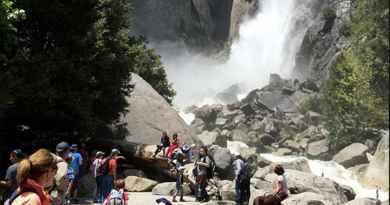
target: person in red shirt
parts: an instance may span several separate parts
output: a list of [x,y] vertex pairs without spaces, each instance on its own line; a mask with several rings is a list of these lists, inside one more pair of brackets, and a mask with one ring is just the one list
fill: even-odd
[[172,158],[173,156],[174,151],[178,148],[179,148],[179,144],[178,137],[177,133],[174,133],[172,137],[172,141],[173,140],[170,145],[167,152],[167,156],[168,158]]

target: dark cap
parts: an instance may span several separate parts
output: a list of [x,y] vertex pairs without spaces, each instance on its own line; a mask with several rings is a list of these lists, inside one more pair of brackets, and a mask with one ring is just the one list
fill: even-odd
[[16,158],[20,159],[24,158],[24,155],[21,149],[16,149],[11,152],[16,156]]
[[56,151],[58,152],[62,152],[70,148],[69,144],[68,143],[63,141],[63,142],[58,143],[56,147]]

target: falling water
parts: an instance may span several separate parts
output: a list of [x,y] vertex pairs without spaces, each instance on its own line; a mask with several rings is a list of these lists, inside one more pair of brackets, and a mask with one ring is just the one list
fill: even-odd
[[[166,66],[169,80],[172,82],[177,93],[175,104],[181,108],[192,105],[207,104],[212,104],[217,102],[214,96],[219,92],[235,84],[240,84],[243,88],[243,94],[248,92],[253,89],[263,86],[267,84],[270,73],[278,73],[285,77],[289,76],[295,64],[295,55],[300,46],[305,32],[310,22],[309,8],[311,0],[263,0],[262,7],[254,18],[243,22],[240,27],[239,38],[232,45],[229,59],[225,63],[220,63],[201,55],[195,55],[185,50],[177,52],[173,55],[168,53],[168,51],[176,48],[157,49],[162,56],[163,63]],[[300,28],[296,27],[298,20],[300,23]]]

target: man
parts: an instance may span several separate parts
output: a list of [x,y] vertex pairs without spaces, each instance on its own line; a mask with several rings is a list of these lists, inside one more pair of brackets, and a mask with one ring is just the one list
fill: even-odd
[[209,199],[206,189],[207,186],[211,162],[211,161],[208,155],[208,151],[207,147],[204,146],[200,148],[199,153],[199,159],[195,162],[195,166],[196,172],[195,170],[196,186],[196,201],[205,202],[207,202]]
[[23,152],[19,149],[14,149],[10,154],[9,160],[11,161],[12,165],[7,168],[5,179],[0,181],[0,187],[5,188],[6,190],[3,196],[3,200],[8,199],[11,195],[17,188],[17,179],[16,181],[17,168],[19,164],[19,163],[24,157],[24,156]]
[[68,164],[69,159],[70,161],[70,147],[68,143],[66,142],[61,142],[57,144],[55,158],[57,162],[57,167],[58,169],[55,176],[55,181],[53,189],[52,187],[51,196],[54,198],[53,203],[56,205],[61,205],[65,203],[65,199],[67,190],[69,186],[70,181],[67,176]]
[[247,196],[247,192],[249,191],[246,184],[250,185],[250,183],[248,183],[248,168],[243,159],[240,155],[236,155],[235,160],[233,163],[233,167],[235,176],[235,186],[236,196],[235,194],[236,200],[236,204],[238,205],[242,205],[246,200],[250,200]]
[[81,166],[83,163],[83,159],[81,155],[78,151],[78,145],[76,144],[72,144],[71,148],[71,161],[70,166],[73,171],[74,179],[70,181],[69,196],[70,198],[77,202],[77,198],[76,200],[77,194],[78,182],[80,178],[80,170]]

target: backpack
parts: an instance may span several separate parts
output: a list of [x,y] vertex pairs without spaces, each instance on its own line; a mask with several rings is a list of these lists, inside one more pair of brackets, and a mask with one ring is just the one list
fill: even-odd
[[108,157],[109,158],[104,158],[101,163],[97,170],[97,172],[103,174],[103,175],[107,175],[109,171],[109,162],[110,158]]
[[107,205],[125,205],[124,193],[120,191],[113,189],[110,194],[108,198],[108,202]]
[[[215,173],[216,171],[216,167],[215,163],[213,159],[207,156],[207,157],[209,160],[209,166],[207,170],[207,178],[210,179],[214,178]],[[205,163],[206,161],[206,157],[205,157],[203,162]]]

